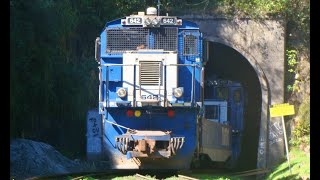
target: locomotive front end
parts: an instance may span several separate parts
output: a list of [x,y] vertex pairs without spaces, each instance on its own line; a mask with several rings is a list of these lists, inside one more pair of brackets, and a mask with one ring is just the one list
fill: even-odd
[[202,47],[201,33],[196,25],[173,16],[158,16],[155,8],[147,8],[147,14],[140,12],[136,15],[128,16],[108,23],[96,42],[96,58],[99,64],[99,114],[101,114],[101,150],[101,154],[107,154],[111,160],[111,167],[120,169],[129,168],[162,168],[177,169],[188,168],[196,147],[197,137],[197,116],[201,99],[202,61],[200,56]]

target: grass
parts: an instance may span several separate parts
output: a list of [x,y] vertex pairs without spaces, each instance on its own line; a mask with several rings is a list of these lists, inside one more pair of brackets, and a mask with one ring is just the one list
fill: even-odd
[[[266,175],[263,179],[268,180],[277,180],[290,179],[305,180],[310,179],[310,154],[308,151],[307,153],[301,150],[297,147],[294,147],[290,150],[289,155],[290,153],[290,158],[291,174],[290,172],[287,160],[286,159],[280,164],[274,167],[270,173]],[[230,176],[215,176],[204,174],[193,174],[192,176],[199,179],[204,180],[241,180],[241,178],[234,177]],[[107,179],[116,180],[135,180],[138,178],[135,176],[126,176],[124,177],[110,177]],[[166,180],[179,180],[182,179],[176,176],[171,176],[173,177],[166,178]],[[94,178],[90,177],[86,177],[81,180],[95,180]],[[156,177],[149,176],[149,178],[154,178]]]
[[[238,178],[230,176],[214,176],[206,174],[193,174],[192,177],[195,178],[203,180],[243,180],[240,178]],[[102,179],[119,180],[135,180],[140,179],[135,176],[134,175],[132,176],[126,176],[120,177],[110,176],[102,178]],[[184,179],[177,176],[173,176],[171,177],[164,179],[166,180],[179,180]],[[90,177],[85,177],[80,180],[97,180],[97,179]],[[149,178],[152,179],[156,179],[156,177],[155,176],[145,175]],[[71,177],[70,180],[72,179]],[[99,177],[98,179],[100,179]]]
[[297,147],[293,147],[289,152],[290,158],[291,174],[290,172],[287,160],[284,161],[284,162],[277,166],[273,168],[271,173],[266,176],[266,180],[283,179],[304,179],[302,180],[310,179],[310,152],[306,153],[301,150]]
[[[216,176],[208,175],[202,174],[204,175],[192,175],[193,178],[195,178],[203,180],[242,180],[239,178],[232,177],[222,176]],[[168,180],[181,180],[181,178],[174,176],[176,177],[172,177],[165,179]]]
[[[239,180],[241,179],[237,179],[230,177],[220,177],[214,176],[216,177],[205,175],[200,175],[198,176],[192,176],[193,178],[197,178],[203,180]],[[127,177],[123,177],[109,178],[112,180],[135,180],[139,179],[135,176],[125,176]],[[169,178],[164,179],[167,180],[181,180],[185,178],[180,178],[176,176],[173,176]],[[149,176],[149,178],[152,178],[157,179],[154,177]]]
[[[110,179],[113,180],[135,180],[139,179],[135,176],[127,176],[125,177],[117,177]],[[154,177],[148,176],[146,176],[152,179],[152,178],[156,179]]]

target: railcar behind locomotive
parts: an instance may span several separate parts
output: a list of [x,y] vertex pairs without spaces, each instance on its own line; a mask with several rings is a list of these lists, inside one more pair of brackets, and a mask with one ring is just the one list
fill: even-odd
[[[209,133],[202,132],[203,138],[202,146],[205,146],[205,142],[207,138],[208,143],[216,147],[217,148],[211,148],[208,152],[204,154],[209,156],[212,161],[219,162],[225,162],[226,167],[231,168],[235,167],[241,151],[241,142],[244,129],[244,110],[246,99],[246,95],[243,86],[239,82],[227,80],[222,79],[218,78],[214,75],[206,79],[205,84],[205,90],[204,111],[205,111],[202,124],[203,124],[203,128],[208,129],[208,131],[213,131],[207,123],[212,124],[213,121],[219,124],[224,124],[228,125],[229,130],[228,134],[230,142],[226,143],[223,140],[221,142],[216,140],[220,139],[220,135],[216,133],[220,131],[218,130],[213,133],[207,132]],[[218,155],[219,153],[215,151],[219,149],[223,149],[222,155]],[[228,147],[224,145],[228,143]]]
[[87,118],[87,155],[90,160],[100,160],[108,156],[111,168],[116,169],[189,169],[192,159],[202,154],[209,154],[213,161],[225,161],[232,156],[232,128],[226,116],[214,115],[218,119],[209,120],[210,108],[218,107],[219,114],[227,112],[227,100],[204,99],[204,66],[202,34],[195,23],[173,16],[160,16],[155,8],[150,7],[147,11],[117,19],[107,23],[100,35],[96,40],[96,59],[99,65],[99,97],[98,110],[89,111]]

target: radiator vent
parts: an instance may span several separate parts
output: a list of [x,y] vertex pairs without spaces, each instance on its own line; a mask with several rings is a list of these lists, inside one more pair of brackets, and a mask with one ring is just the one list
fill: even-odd
[[162,73],[161,62],[159,61],[140,61],[140,81],[141,85],[160,86],[162,85]]

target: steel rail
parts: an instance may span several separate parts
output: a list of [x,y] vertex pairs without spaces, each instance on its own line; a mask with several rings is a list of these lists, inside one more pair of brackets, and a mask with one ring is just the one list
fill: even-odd
[[257,175],[264,174],[270,172],[270,170],[268,169],[254,169],[252,170],[244,171],[233,173],[230,174],[230,175],[239,177],[243,177]]
[[179,178],[181,178],[189,180],[201,180],[196,178],[195,178],[183,175],[178,175]]
[[138,174],[135,174],[135,176],[143,179],[151,180],[155,180],[156,179],[152,178],[136,173]]

